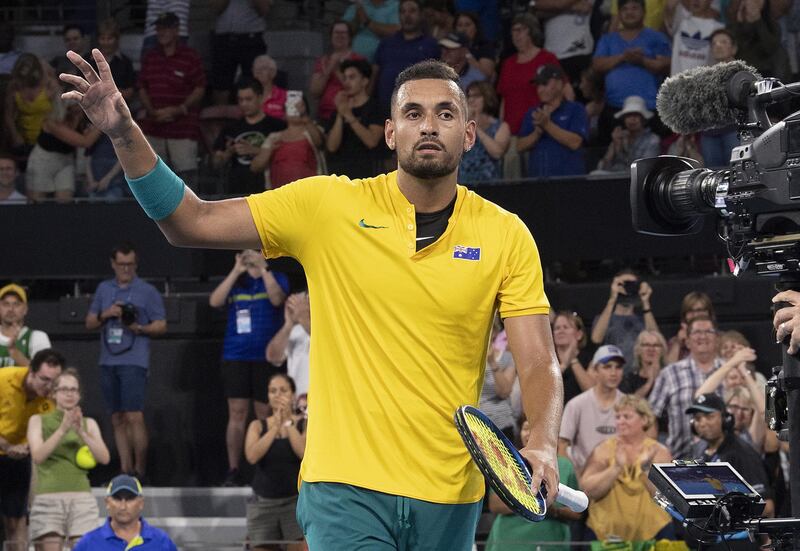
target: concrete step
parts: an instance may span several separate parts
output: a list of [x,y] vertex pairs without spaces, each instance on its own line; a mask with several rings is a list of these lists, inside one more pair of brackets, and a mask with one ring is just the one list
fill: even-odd
[[152,525],[165,531],[180,549],[235,549],[240,550],[244,549],[244,542],[247,534],[245,518],[195,517],[144,517]]
[[[193,518],[200,518],[217,517],[231,519],[244,519],[246,515],[246,501],[253,491],[248,487],[186,487],[182,488],[174,487],[144,487],[145,500],[144,515],[147,519],[159,517],[166,518],[184,517]],[[105,504],[106,488],[93,488],[92,492],[97,500],[102,516],[106,514]]]

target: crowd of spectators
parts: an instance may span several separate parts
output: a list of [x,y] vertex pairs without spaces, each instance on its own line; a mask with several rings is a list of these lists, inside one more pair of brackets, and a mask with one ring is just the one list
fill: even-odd
[[[652,464],[678,460],[729,461],[766,500],[765,516],[787,514],[787,448],[765,424],[765,377],[753,367],[758,355],[740,331],[719,331],[711,298],[700,292],[689,292],[683,300],[678,332],[667,340],[661,332],[650,303],[652,288],[633,271],[625,270],[614,277],[608,305],[596,315],[589,329],[576,313],[556,310],[550,313],[554,340],[564,382],[565,398],[558,448],[562,482],[585,491],[591,501],[586,515],[575,518],[565,509],[548,510],[548,529],[538,524],[515,523],[508,510],[494,494],[488,497],[488,508],[497,514],[489,538],[489,549],[522,549],[541,541],[585,542],[625,542],[633,548],[645,548],[660,540],[676,541],[674,549],[696,548],[698,544],[651,499],[656,489],[647,478]],[[497,325],[493,333],[480,406],[506,434],[520,435],[526,422],[514,401],[516,377],[508,350],[502,326]],[[735,549],[758,549],[757,543],[738,543]]]
[[[188,43],[188,1],[149,1],[138,75],[131,60],[119,51],[120,29],[114,20],[101,21],[94,36],[74,23],[63,27],[64,49],[76,51],[94,64],[89,46],[97,46],[109,60],[117,84],[157,153],[193,188],[200,186],[199,169],[212,166],[218,183],[208,188],[228,194],[250,193],[277,187],[297,178],[322,173],[343,173],[353,177],[369,176],[393,168],[392,155],[383,142],[382,129],[395,76],[404,68],[422,59],[439,58],[457,70],[462,88],[483,104],[469,109],[479,128],[475,152],[467,156],[460,180],[469,186],[525,177],[539,178],[627,172],[633,159],[666,153],[690,156],[711,167],[725,166],[737,141],[736,128],[727,127],[690,135],[674,135],[662,124],[655,102],[658,86],[668,76],[690,68],[741,59],[763,74],[788,81],[798,74],[798,8],[787,0],[614,0],[610,2],[544,0],[501,21],[499,7],[491,2],[399,0],[360,0],[352,3],[328,29],[325,53],[315,61],[312,74],[297,74],[268,55],[264,38],[270,1],[213,2],[214,27],[207,64]],[[51,198],[67,202],[77,195],[113,201],[128,194],[110,142],[92,129],[79,111],[61,101],[57,73],[77,71],[61,51],[47,62],[38,54],[17,51],[12,28],[0,42],[3,107],[0,153],[15,161],[18,174],[15,188],[0,180],[0,204]],[[289,79],[307,81],[303,90],[286,90]]]
[[[120,31],[113,19],[99,23],[96,44],[110,62],[115,81],[157,153],[191,186],[199,186],[198,170],[206,162],[220,172],[224,193],[254,193],[323,172],[366,178],[393,165],[382,134],[394,77],[409,64],[434,56],[456,69],[479,140],[460,165],[459,181],[470,186],[527,176],[540,178],[628,170],[631,160],[670,151],[692,155],[710,166],[724,165],[736,140],[734,129],[724,128],[692,136],[672,136],[659,120],[654,98],[662,78],[690,67],[742,58],[766,75],[787,79],[797,74],[798,9],[785,0],[614,0],[604,25],[593,25],[596,2],[539,0],[532,11],[515,15],[504,36],[497,9],[480,2],[429,2],[414,0],[362,0],[353,2],[329,30],[329,49],[317,60],[305,91],[287,90],[287,72],[268,54],[263,38],[269,2],[214,2],[217,15],[208,77],[200,54],[187,44],[188,2],[165,2],[162,11],[149,10],[138,75],[119,49]],[[711,298],[695,291],[684,298],[677,334],[663,335],[651,306],[652,287],[627,269],[613,278],[607,303],[588,326],[574,311],[554,311],[551,319],[555,346],[564,381],[565,405],[559,443],[561,481],[586,491],[591,500],[587,518],[554,506],[542,525],[517,524],[496,496],[488,496],[488,508],[498,514],[490,536],[490,548],[513,549],[514,542],[620,539],[632,542],[683,537],[653,503],[647,474],[652,463],[677,459],[730,459],[768,499],[768,514],[784,510],[785,479],[780,460],[787,450],[764,425],[764,377],[752,367],[757,355],[740,332],[719,333]],[[241,458],[255,466],[254,497],[248,507],[248,535],[256,549],[273,539],[301,540],[294,516],[297,471],[304,452],[311,315],[307,293],[292,293],[286,275],[273,272],[257,250],[237,253],[232,270],[209,296],[210,306],[226,309],[227,323],[220,368],[228,405],[226,486],[247,484],[240,472]],[[96,424],[79,413],[80,381],[43,332],[26,327],[27,293],[13,283],[0,290],[0,389],[14,388],[14,401],[0,403],[0,472],[6,539],[23,541],[32,459],[39,474],[30,522],[31,539],[76,539],[92,528],[84,516],[42,520],[36,512],[53,506],[47,494],[68,491],[82,514],[97,517],[85,498],[85,476],[68,459],[85,444],[99,463],[110,459]],[[78,108],[62,101],[56,73],[74,71],[61,53],[48,63],[36,54],[16,51],[12,27],[0,27],[0,74],[5,74],[0,155],[0,204],[86,196],[108,200],[128,195],[111,142],[90,126]],[[99,285],[86,318],[86,328],[100,331],[99,378],[111,418],[120,471],[146,481],[147,435],[143,413],[151,339],[168,329],[162,296],[136,275],[137,251],[126,243],[111,252],[112,278]],[[519,384],[501,321],[495,321],[479,406],[512,438],[525,433]],[[110,531],[115,526],[116,498],[141,504],[142,489],[128,479],[109,490]],[[88,58],[89,36],[77,25],[67,25],[63,34],[65,46]],[[210,119],[225,119],[212,139],[205,142],[204,129]],[[47,484],[68,469],[72,485]],[[629,510],[641,513],[632,523]]]

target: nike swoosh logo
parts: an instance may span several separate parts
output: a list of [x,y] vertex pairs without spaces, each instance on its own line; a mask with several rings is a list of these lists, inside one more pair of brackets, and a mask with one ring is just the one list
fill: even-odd
[[374,229],[385,229],[388,227],[386,226],[378,226],[367,224],[363,218],[359,221],[359,226],[363,228]]

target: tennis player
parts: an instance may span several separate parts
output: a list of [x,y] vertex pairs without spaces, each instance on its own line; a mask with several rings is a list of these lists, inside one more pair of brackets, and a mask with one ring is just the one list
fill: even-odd
[[[78,101],[93,124],[110,136],[136,199],[175,246],[239,249],[260,247],[268,258],[291,255],[305,266],[311,300],[310,415],[297,516],[312,551],[396,550],[470,550],[480,513],[485,484],[454,427],[453,414],[458,405],[478,403],[494,311],[500,310],[523,390],[523,405],[533,430],[522,455],[531,463],[535,488],[544,481],[553,500],[558,484],[556,451],[562,399],[562,383],[550,331],[539,256],[531,234],[518,217],[457,185],[457,169],[462,155],[476,140],[476,123],[467,119],[466,100],[454,71],[436,60],[418,63],[399,74],[392,98],[391,118],[385,122],[385,143],[398,154],[398,171],[368,179],[351,180],[345,176],[316,176],[249,197],[210,202],[199,199],[155,154],[134,121],[99,50],[93,50],[99,75],[74,51],[67,54],[84,76],[60,75],[76,88],[63,96]],[[365,130],[357,116],[347,122],[356,134]]]

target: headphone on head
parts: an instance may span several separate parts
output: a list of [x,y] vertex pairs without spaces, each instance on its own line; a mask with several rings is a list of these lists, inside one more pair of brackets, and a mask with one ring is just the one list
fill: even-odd
[[[728,434],[733,432],[735,425],[735,420],[733,415],[726,409],[720,412],[722,416],[722,429],[724,433]],[[689,420],[690,426],[690,430],[693,436],[698,436],[697,429],[696,431],[694,418],[693,417]]]

